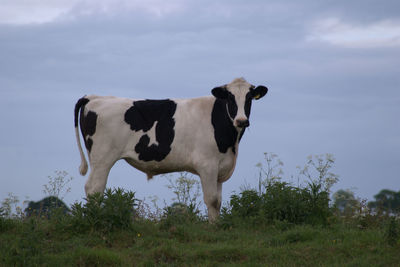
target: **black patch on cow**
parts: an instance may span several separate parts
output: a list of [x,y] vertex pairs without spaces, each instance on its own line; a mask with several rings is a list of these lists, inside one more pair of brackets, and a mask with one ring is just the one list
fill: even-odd
[[235,98],[235,97],[232,93],[228,91],[228,98],[227,96],[228,108],[229,114],[232,119],[236,117],[238,109],[237,104]]
[[89,138],[86,139],[88,140],[84,139],[85,143],[85,146],[90,153],[93,144],[93,140],[89,137]]
[[245,132],[245,129],[247,128],[242,128],[241,132],[239,134],[239,142],[240,142]]
[[[247,93],[246,96],[244,108],[245,116],[246,114],[247,119],[250,119],[251,107],[253,96],[251,91]],[[247,128],[243,128],[239,134],[239,143],[242,138],[245,132],[245,129]]]
[[85,146],[90,153],[93,144],[93,140],[89,137],[94,135],[96,131],[97,117],[98,117],[97,113],[92,111],[88,111],[88,112],[85,116],[82,112],[80,119],[80,122],[82,134],[84,138],[85,144]]
[[83,108],[89,101],[90,100],[82,96],[77,102],[75,106],[74,113],[75,114],[74,119],[74,123],[75,127],[78,127],[78,120],[79,114]]
[[139,155],[139,159],[145,161],[161,161],[168,155],[171,150],[171,145],[174,139],[175,133],[174,129],[175,123],[174,116],[177,104],[171,100],[168,99],[164,100],[142,100],[133,102],[133,106],[128,109],[125,114],[125,122],[130,125],[130,130],[137,131],[143,130],[143,132],[149,131],[154,125],[157,122],[155,129],[155,134],[158,145],[154,144],[149,145],[150,141],[150,137],[146,134],[143,135],[135,146],[135,150]]
[[211,121],[214,128],[214,135],[218,148],[221,153],[227,153],[228,148],[232,148],[233,153],[236,153],[235,148],[235,144],[237,140],[238,132],[234,126],[232,121],[227,113],[227,100],[217,98],[214,103],[213,109],[211,115]]
[[245,103],[244,108],[245,114],[249,120],[250,118],[251,107],[253,96],[251,91],[249,91],[246,95]]

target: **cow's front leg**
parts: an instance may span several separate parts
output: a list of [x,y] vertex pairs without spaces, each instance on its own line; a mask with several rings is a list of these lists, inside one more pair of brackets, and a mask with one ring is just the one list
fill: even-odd
[[220,210],[222,202],[222,183],[218,182],[217,183],[217,194],[219,206],[217,207],[218,211],[218,215],[220,212]]
[[221,204],[221,198],[222,184],[217,182],[217,178],[218,174],[216,170],[214,171],[209,169],[200,173],[200,177],[202,186],[204,203],[206,204],[208,211],[208,219],[210,223],[215,222],[219,215]]

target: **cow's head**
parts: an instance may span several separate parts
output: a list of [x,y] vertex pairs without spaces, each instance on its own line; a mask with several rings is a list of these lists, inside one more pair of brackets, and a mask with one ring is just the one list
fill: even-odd
[[226,104],[226,108],[228,116],[232,121],[234,126],[238,128],[244,128],[250,126],[249,119],[251,108],[251,103],[253,99],[259,99],[265,95],[268,91],[267,87],[261,85],[256,87],[250,84],[242,78],[237,78],[230,83],[226,85],[220,86],[212,89],[212,93],[216,98],[224,100]]

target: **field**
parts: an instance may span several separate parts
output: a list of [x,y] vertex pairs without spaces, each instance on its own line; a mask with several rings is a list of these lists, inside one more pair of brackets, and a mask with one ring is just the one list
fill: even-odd
[[[342,190],[331,199],[330,188],[338,177],[328,171],[333,161],[330,157],[310,159],[308,167],[314,166],[317,171],[315,175],[310,175],[311,168],[303,168],[302,173],[307,176],[307,182],[297,186],[283,181],[278,172],[274,172],[274,157],[266,157],[266,168],[260,168],[260,179],[258,189],[242,189],[240,193],[231,195],[229,202],[222,207],[220,218],[211,225],[199,211],[199,182],[185,174],[175,180],[170,180],[169,188],[176,194],[175,203],[163,208],[149,209],[149,205],[135,198],[135,192],[119,189],[108,189],[102,194],[97,193],[80,202],[68,207],[56,196],[66,183],[66,173],[58,172],[55,178],[50,178],[49,186],[45,186],[47,197],[38,202],[30,202],[24,212],[21,208],[13,212],[11,205],[17,203],[17,198],[11,196],[2,202],[0,209],[0,266],[400,266],[400,230],[399,209],[395,208],[400,192],[382,190],[372,205],[355,198],[351,192]],[[378,199],[390,199],[386,196],[393,196],[393,202],[383,202]]]
[[[53,212],[50,218],[43,216],[32,216],[28,218],[0,218],[0,266],[7,266],[322,266],[400,266],[400,245],[398,233],[398,223],[395,219],[384,216],[372,216],[353,218],[346,218],[330,215],[325,225],[295,224],[285,221],[265,222],[259,216],[242,219],[225,216],[217,223],[211,224],[192,213],[172,209],[166,210],[161,220],[153,220],[136,217],[132,222],[132,217],[126,215],[117,198],[112,204],[118,206],[115,211],[97,210],[95,214],[90,214],[102,205],[77,205],[70,216],[58,211]],[[102,207],[107,209],[107,204]]]

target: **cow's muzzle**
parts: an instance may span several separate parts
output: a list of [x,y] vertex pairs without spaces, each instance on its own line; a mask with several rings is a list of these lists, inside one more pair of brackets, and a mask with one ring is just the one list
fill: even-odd
[[241,128],[245,128],[249,126],[250,124],[248,119],[237,119],[235,122],[235,126]]

